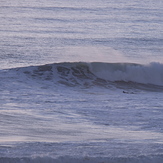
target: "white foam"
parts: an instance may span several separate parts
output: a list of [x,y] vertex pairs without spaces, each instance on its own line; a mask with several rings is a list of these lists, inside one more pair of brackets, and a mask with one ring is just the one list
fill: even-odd
[[163,64],[159,63],[154,63],[154,62],[146,65],[132,64],[123,64],[119,63],[115,64],[101,63],[94,63],[90,64],[91,71],[96,75],[101,78],[112,81],[124,81],[129,82],[129,81],[146,84],[150,84],[159,85],[163,86]]

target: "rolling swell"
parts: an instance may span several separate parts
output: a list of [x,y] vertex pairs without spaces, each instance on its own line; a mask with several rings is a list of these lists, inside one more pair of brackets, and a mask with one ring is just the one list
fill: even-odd
[[84,62],[64,62],[62,63],[57,63],[38,66],[33,66],[21,68],[16,68],[16,72],[21,72],[31,78],[42,80],[47,80],[62,84],[69,86],[82,86],[86,87],[99,86],[110,88],[114,86],[121,88],[133,88],[144,89],[159,90],[163,90],[163,64],[159,63],[151,63],[147,65],[143,65],[132,63],[112,63],[92,62],[88,63]]
[[86,157],[88,156],[81,158],[76,158],[68,157],[68,156],[56,158],[45,157],[29,158],[31,157],[15,158],[10,158],[4,157],[0,158],[0,163],[35,163],[62,163],[68,163],[66,162],[73,163],[97,163],[101,162],[106,163],[132,163],[136,162],[145,163],[162,163],[163,159],[163,156],[161,155],[155,155],[153,156],[147,156],[131,157],[127,158],[123,157],[112,158],[106,157],[100,158],[102,157]]

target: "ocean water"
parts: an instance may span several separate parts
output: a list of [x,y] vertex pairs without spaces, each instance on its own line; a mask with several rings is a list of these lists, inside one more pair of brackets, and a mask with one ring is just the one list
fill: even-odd
[[163,163],[163,16],[163,0],[87,0],[80,1],[76,0],[63,1],[55,0],[1,0],[0,3],[0,163],[121,163]]

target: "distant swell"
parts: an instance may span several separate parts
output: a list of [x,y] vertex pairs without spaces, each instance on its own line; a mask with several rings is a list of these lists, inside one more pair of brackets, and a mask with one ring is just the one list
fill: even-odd
[[113,87],[111,86],[122,87],[133,87],[137,88],[146,87],[162,89],[163,85],[163,64],[159,63],[151,63],[147,65],[143,65],[131,63],[114,63],[92,62],[88,63],[84,62],[64,62],[62,63],[57,63],[38,66],[34,66],[21,68],[17,68],[16,71],[21,72],[27,76],[36,79],[47,80],[55,82],[69,86],[75,86],[79,85],[87,87],[94,86]]

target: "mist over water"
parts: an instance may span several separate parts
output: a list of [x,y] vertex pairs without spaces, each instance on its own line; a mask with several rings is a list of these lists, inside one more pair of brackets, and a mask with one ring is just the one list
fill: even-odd
[[1,31],[0,29],[1,53],[0,55],[1,59],[1,68],[34,65],[70,61],[85,61],[90,62],[94,61],[117,62],[134,62],[139,63],[162,62],[162,32],[162,11],[159,7],[163,5],[161,1],[149,2],[142,2],[138,1],[126,2],[119,0],[115,2],[111,1],[99,0],[90,2],[82,1],[83,2],[65,1],[60,2],[48,0],[47,2],[35,0],[37,1],[24,1],[20,3],[19,1],[1,1]]

